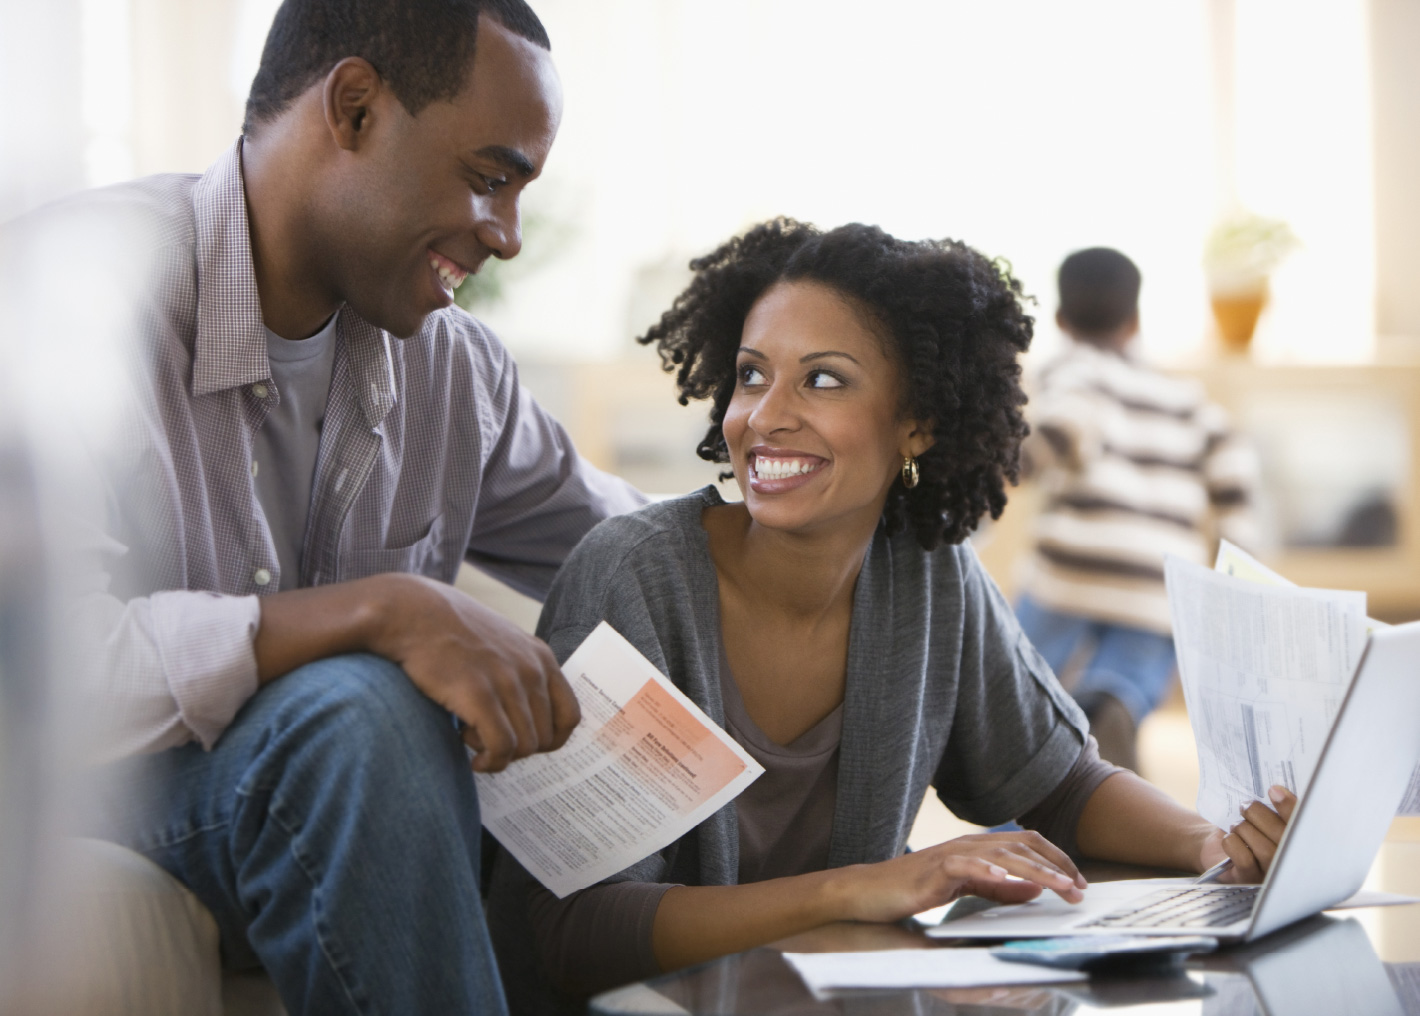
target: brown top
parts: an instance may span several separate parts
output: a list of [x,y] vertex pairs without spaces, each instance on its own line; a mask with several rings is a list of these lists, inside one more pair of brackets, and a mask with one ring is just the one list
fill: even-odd
[[748,714],[722,644],[720,664],[722,678],[721,691],[727,732],[766,770],[736,800],[740,849],[738,881],[742,884],[826,869],[836,803],[839,750],[843,721],[843,703],[788,745],[780,745],[767,736]]

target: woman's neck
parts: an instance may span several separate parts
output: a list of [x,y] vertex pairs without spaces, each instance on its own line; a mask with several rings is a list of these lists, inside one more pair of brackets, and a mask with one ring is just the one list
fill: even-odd
[[790,533],[757,525],[742,504],[710,509],[704,513],[702,523],[707,532],[711,556],[722,584],[730,583],[743,603],[754,604],[759,612],[810,622],[851,601],[853,590],[876,528],[876,520],[850,521],[809,533]]

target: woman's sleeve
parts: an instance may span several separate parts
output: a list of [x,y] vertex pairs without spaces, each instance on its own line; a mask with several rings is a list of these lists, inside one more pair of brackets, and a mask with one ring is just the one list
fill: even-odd
[[563,992],[581,997],[660,974],[652,946],[653,923],[661,898],[672,884],[625,881],[592,886],[560,900],[542,885],[534,884],[528,896],[529,913],[546,973]]
[[[1021,631],[1012,611],[968,544],[955,549],[959,566],[962,633],[955,710],[946,747],[933,783],[941,800],[960,818],[988,827],[1021,816],[1040,804],[1065,778],[1086,748],[1089,727],[1081,710],[1059,684],[1048,665]],[[940,603],[958,599],[941,590]],[[934,623],[950,623],[943,617]]]
[[1018,817],[1019,822],[1023,827],[1037,831],[1072,857],[1080,857],[1076,839],[1076,831],[1080,817],[1090,797],[1105,779],[1124,770],[1101,759],[1095,739],[1090,736],[1075,763],[1060,782],[1041,802]]

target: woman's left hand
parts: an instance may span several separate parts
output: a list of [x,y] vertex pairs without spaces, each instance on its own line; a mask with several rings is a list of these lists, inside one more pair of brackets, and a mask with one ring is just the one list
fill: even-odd
[[1222,829],[1215,829],[1205,842],[1199,860],[1204,870],[1227,857],[1233,861],[1233,865],[1219,877],[1219,881],[1233,883],[1255,883],[1261,881],[1270,867],[1279,843],[1296,806],[1297,798],[1291,791],[1279,785],[1268,790],[1272,808],[1260,802],[1253,802],[1244,809],[1242,820],[1225,833]]

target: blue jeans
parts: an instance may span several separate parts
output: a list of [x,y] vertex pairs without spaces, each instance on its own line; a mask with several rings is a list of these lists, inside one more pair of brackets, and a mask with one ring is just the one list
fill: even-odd
[[209,754],[194,744],[112,765],[103,774],[111,807],[100,833],[148,856],[189,887],[214,914],[221,932],[224,965],[231,969],[265,967],[292,1016],[305,1013],[504,1014],[506,1006],[486,928],[480,892],[480,822],[476,793],[464,749],[447,712],[422,695],[395,664],[370,655],[349,655],[310,664],[270,683],[246,704]]
[[1090,652],[1071,694],[1088,711],[1102,693],[1120,700],[1138,725],[1166,696],[1176,664],[1173,638],[1137,628],[1097,621],[1048,609],[1024,595],[1014,610],[1025,633],[1057,675],[1086,643]]

